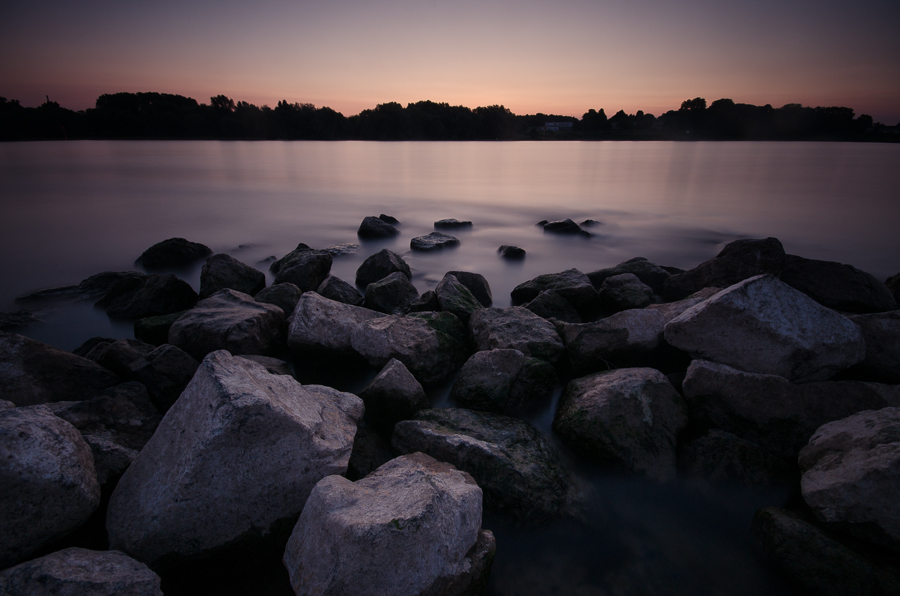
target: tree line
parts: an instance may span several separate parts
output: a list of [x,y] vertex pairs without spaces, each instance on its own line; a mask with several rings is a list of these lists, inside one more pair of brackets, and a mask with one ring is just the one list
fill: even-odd
[[[657,117],[642,111],[627,115],[622,109],[609,118],[603,109],[590,109],[580,118],[548,114],[516,115],[502,105],[473,108],[426,101],[406,104],[388,102],[349,117],[327,107],[279,101],[275,107],[259,106],[218,95],[205,105],[185,96],[152,92],[101,94],[92,109],[71,111],[50,100],[35,108],[22,107],[18,101],[0,97],[0,140],[83,139],[212,139],[245,140],[516,140],[531,139],[638,140],[831,140],[900,141],[900,126],[884,126],[867,115],[856,116],[850,107],[806,107],[792,103],[779,108],[736,103],[729,99],[719,99],[708,105],[704,98],[685,99],[678,110],[671,110]],[[546,127],[552,122],[563,126]]]

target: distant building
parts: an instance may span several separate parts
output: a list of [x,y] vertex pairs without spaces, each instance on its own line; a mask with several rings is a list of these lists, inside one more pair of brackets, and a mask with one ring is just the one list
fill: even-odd
[[548,132],[572,132],[574,123],[570,121],[565,121],[563,122],[546,122],[544,126],[540,128],[541,131]]

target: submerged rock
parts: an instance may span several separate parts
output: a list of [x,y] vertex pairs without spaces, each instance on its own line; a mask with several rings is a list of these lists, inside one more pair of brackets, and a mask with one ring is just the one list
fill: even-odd
[[136,259],[135,264],[142,266],[146,269],[179,268],[200,260],[213,254],[211,249],[203,244],[190,242],[182,238],[171,238],[155,244],[146,250]]
[[410,242],[410,248],[414,250],[425,251],[430,251],[442,249],[460,245],[460,241],[455,237],[438,232],[433,232],[424,236],[414,237]]
[[497,251],[500,255],[502,257],[509,260],[515,260],[524,259],[526,252],[525,250],[519,247],[510,245],[501,245]]
[[565,220],[560,220],[543,223],[542,227],[545,232],[567,235],[575,235],[590,236],[590,233],[584,230],[576,223],[570,219],[563,219]]
[[192,308],[198,302],[198,295],[189,285],[172,274],[150,275],[140,278],[128,278],[117,283],[103,298],[96,302],[96,306],[105,310],[111,318],[134,320],[170,314]]
[[206,298],[223,289],[232,289],[253,296],[266,286],[265,273],[243,263],[227,254],[216,254],[209,257],[201,269],[199,298]]

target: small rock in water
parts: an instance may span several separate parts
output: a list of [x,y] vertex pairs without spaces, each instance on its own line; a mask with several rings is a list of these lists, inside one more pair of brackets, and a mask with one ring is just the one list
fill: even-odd
[[433,232],[425,236],[414,237],[410,243],[410,249],[424,251],[436,250],[459,245],[460,241],[456,238],[439,232]]
[[213,254],[212,250],[205,245],[188,241],[182,238],[171,238],[158,243],[145,250],[136,260],[134,264],[142,266],[146,269],[154,269],[183,267]]
[[580,223],[580,226],[586,227],[590,227],[603,224],[602,223],[602,222],[595,220],[591,219],[587,219]]
[[471,228],[474,224],[470,221],[463,221],[450,218],[452,219],[444,219],[434,222],[434,227],[437,229],[450,229]]
[[502,245],[497,249],[500,256],[507,259],[522,259],[526,256],[526,251],[520,247],[509,245]]
[[399,231],[391,224],[379,218],[369,216],[364,218],[356,234],[361,238],[370,239],[387,238],[398,235]]
[[400,225],[400,221],[396,218],[392,216],[384,214],[380,214],[378,218],[382,221],[392,225]]
[[402,257],[387,249],[382,250],[368,257],[365,260],[356,271],[356,284],[363,287],[369,284],[380,280],[395,272],[402,272],[409,280],[411,277],[411,272],[409,266]]
[[545,223],[543,226],[544,231],[557,234],[590,236],[591,234],[583,229],[571,219],[566,219]]
[[243,263],[227,254],[222,253],[210,256],[201,269],[199,298],[207,298],[220,290],[228,288],[242,292],[253,296],[265,287],[266,281],[264,273]]
[[410,304],[416,300],[419,296],[417,289],[402,272],[394,272],[386,277],[367,286],[364,299],[364,304],[366,308],[386,314],[401,314],[408,312]]
[[41,321],[30,311],[23,309],[15,312],[0,313],[0,330],[7,331],[28,326]]

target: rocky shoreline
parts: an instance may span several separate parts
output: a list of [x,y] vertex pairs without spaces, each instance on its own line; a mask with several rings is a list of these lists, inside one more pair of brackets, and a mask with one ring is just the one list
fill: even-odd
[[[201,580],[229,567],[274,569],[272,594],[292,588],[295,594],[481,594],[486,588],[498,542],[481,524],[484,511],[525,527],[583,515],[591,496],[554,440],[521,418],[548,405],[555,389],[563,387],[552,425],[554,436],[578,459],[607,470],[667,484],[676,481],[796,486],[790,501],[759,510],[749,526],[758,557],[794,588],[813,594],[900,594],[900,309],[900,274],[884,282],[848,265],[787,255],[778,239],[732,241],[714,258],[686,272],[638,258],[587,273],[572,269],[525,280],[511,292],[511,307],[495,308],[489,282],[476,272],[449,271],[435,288],[419,295],[403,257],[385,249],[365,259],[352,284],[330,275],[332,263],[347,247],[316,250],[304,244],[271,264],[272,286],[256,268],[183,239],[170,239],[148,249],[135,263],[148,272],[102,272],[74,286],[38,292],[20,299],[25,306],[45,300],[92,300],[112,318],[135,321],[135,339],[93,338],[70,354],[7,331],[0,332],[0,534],[0,593],[189,593]],[[365,368],[377,375],[359,395],[295,380],[321,364]],[[364,219],[359,237],[392,237],[398,220],[385,215]],[[411,241],[411,250],[440,250],[460,241],[436,231]],[[205,259],[198,293],[168,270]],[[427,392],[439,383],[450,384],[450,408],[431,409]],[[590,235],[573,221],[540,222],[547,233]],[[434,228],[451,231],[472,223],[441,219]],[[497,258],[525,258],[523,250],[505,245]],[[26,326],[31,319],[22,311],[10,314],[11,325]]]

